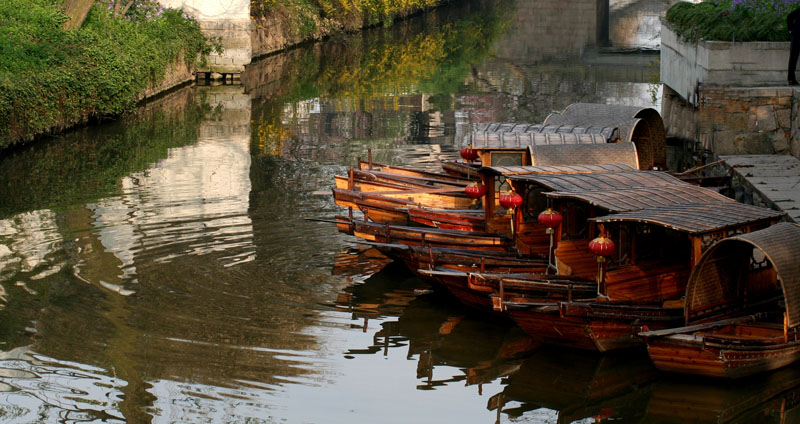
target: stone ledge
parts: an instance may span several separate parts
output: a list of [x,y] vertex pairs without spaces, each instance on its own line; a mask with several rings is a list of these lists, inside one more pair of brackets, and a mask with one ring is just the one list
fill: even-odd
[[661,78],[663,83],[671,88],[683,98],[697,105],[694,95],[696,86],[714,84],[749,87],[785,85],[790,42],[744,42],[702,41],[694,43],[686,43],[672,30],[666,19],[662,18],[661,39],[662,43],[661,56]]

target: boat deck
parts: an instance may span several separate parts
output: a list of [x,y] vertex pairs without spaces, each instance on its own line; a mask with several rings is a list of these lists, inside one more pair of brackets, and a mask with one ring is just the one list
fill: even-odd
[[738,176],[752,188],[754,197],[756,192],[768,204],[773,204],[782,211],[786,212],[789,218],[796,223],[800,223],[800,160],[790,155],[734,155],[730,156],[721,156],[734,176]]

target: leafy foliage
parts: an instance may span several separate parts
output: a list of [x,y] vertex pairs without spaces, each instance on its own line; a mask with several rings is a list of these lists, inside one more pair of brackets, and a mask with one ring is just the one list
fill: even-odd
[[715,1],[707,0],[697,4],[685,2],[679,2],[669,9],[667,13],[667,20],[680,37],[688,41],[695,41],[699,39],[723,41],[789,41],[789,33],[786,24],[786,17],[789,12],[800,6],[800,0],[723,0]]
[[420,10],[441,4],[444,0],[272,0],[251,0],[251,14],[256,17],[267,16],[276,13],[292,17],[294,22],[292,26],[298,29],[298,35],[305,36],[312,34],[319,29],[319,25],[328,25],[341,26],[349,30],[383,23],[387,26],[391,24],[394,18],[405,16]]
[[130,110],[142,92],[150,85],[160,83],[170,62],[204,60],[212,48],[200,31],[198,23],[180,11],[152,6],[153,0],[140,0],[138,7],[132,7],[125,18],[115,18],[101,1],[92,9],[82,27],[75,30],[63,30],[66,15],[49,0],[3,0],[0,4],[0,54],[4,58],[0,63],[0,149],[19,141],[31,140],[35,135],[84,122],[93,117],[114,116]]

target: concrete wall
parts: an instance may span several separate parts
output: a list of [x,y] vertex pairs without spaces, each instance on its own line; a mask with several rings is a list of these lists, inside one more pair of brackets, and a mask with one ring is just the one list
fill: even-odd
[[685,43],[670,29],[666,21],[662,19],[661,32],[661,81],[686,100],[696,103],[694,94],[697,84],[710,84],[744,86],[786,85],[789,50],[789,42],[738,42],[700,41],[696,43]]
[[204,34],[209,37],[219,38],[224,49],[221,55],[212,52],[209,59],[209,68],[199,70],[223,73],[240,73],[244,70],[244,66],[250,63],[253,56],[251,37],[252,24],[250,18],[250,0],[158,0],[163,6],[174,8],[181,8],[197,19]]

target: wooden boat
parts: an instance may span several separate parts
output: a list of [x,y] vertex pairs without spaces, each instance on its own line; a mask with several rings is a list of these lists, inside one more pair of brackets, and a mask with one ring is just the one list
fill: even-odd
[[[604,172],[635,169],[637,165],[636,152],[632,143],[591,145],[547,145],[530,147],[530,158],[537,157],[541,165],[537,166],[491,167],[478,169],[472,165],[467,165],[472,179],[477,179],[491,191],[484,199],[492,199],[493,205],[485,205],[466,196],[465,190],[468,180],[446,180],[442,175],[408,169],[408,174],[403,173],[404,168],[360,162],[359,170],[351,169],[346,177],[337,175],[333,198],[339,206],[357,208],[370,214],[373,221],[381,223],[406,224],[412,222],[449,229],[488,230],[511,236],[510,216],[497,213],[492,226],[477,224],[478,210],[497,205],[499,193],[494,188],[501,188],[505,175]],[[493,147],[480,150],[484,153],[498,150]],[[575,158],[580,158],[581,164],[572,164]],[[414,208],[413,212],[408,212],[406,208]],[[558,165],[567,162],[571,164]]]
[[359,191],[334,188],[333,191],[335,200],[338,205],[344,207],[351,207],[355,200],[367,201],[384,202],[395,202],[406,205],[422,205],[437,208],[466,209],[473,205],[473,200],[465,196],[463,188],[417,188],[389,189],[382,191]]
[[462,178],[471,180],[474,179],[478,171],[481,167],[481,162],[479,161],[468,162],[462,161],[442,161],[442,167],[443,171],[458,178]]
[[434,172],[398,166],[389,165],[385,164],[359,160],[358,163],[358,169],[363,170],[375,170],[405,176],[416,177],[425,179],[442,180],[447,180],[457,182],[470,182],[470,180],[474,180],[474,178],[465,178],[445,173]]
[[649,355],[657,368],[665,371],[725,378],[739,378],[784,367],[800,359],[800,254],[800,225],[781,223],[771,227],[746,234],[735,235],[719,241],[703,254],[691,275],[686,291],[686,327],[645,331],[639,334],[646,339]]
[[430,208],[419,206],[407,206],[406,209],[409,221],[426,226],[447,229],[469,231],[482,232],[486,232],[485,217],[485,212],[481,209],[442,209]]
[[340,231],[353,235],[366,241],[389,244],[402,244],[412,246],[427,246],[473,250],[492,252],[509,252],[512,247],[512,240],[495,234],[424,227],[415,227],[385,224],[378,224],[373,222],[354,220],[348,217],[337,217],[335,222]]
[[[543,294],[539,288],[542,281],[557,280],[554,276],[526,275],[488,278],[477,272],[455,272],[451,270],[419,270],[421,274],[437,279],[465,304],[484,307],[492,304],[487,296],[495,293],[498,310],[504,310],[506,304],[514,305],[509,312],[542,341],[580,346],[589,349],[609,350],[640,343],[631,324],[638,319],[647,319],[662,328],[676,324],[681,314],[680,306],[664,310],[670,301],[681,297],[702,236],[718,236],[729,226],[770,225],[781,215],[773,211],[741,205],[712,191],[687,184],[665,173],[633,170],[628,167],[607,173],[535,174],[489,173],[485,175],[505,177],[523,196],[523,204],[516,212],[514,223],[515,247],[525,255],[545,256],[551,244],[544,227],[534,220],[542,209],[542,198],[549,199],[566,218],[554,233],[555,255],[559,277],[594,281],[598,268],[596,256],[589,251],[588,244],[595,234],[594,226],[588,224],[587,219],[600,220],[612,229],[620,249],[612,258],[612,268],[605,270],[602,287],[592,282],[592,298],[587,298],[584,290],[581,301],[564,309],[577,316],[567,319],[561,318],[562,303],[573,299],[567,295],[556,295],[558,286],[561,293],[569,293],[569,282],[564,285],[547,284],[551,291]],[[671,205],[680,205],[688,202],[692,208],[679,208],[675,214],[697,213],[700,219],[711,210],[740,216],[744,213],[746,219],[732,222],[720,221],[719,227],[683,228],[689,233],[680,235],[681,222],[653,222]],[[606,305],[593,308],[582,306],[597,301],[598,294],[606,301],[617,301],[616,323],[599,323],[611,316]],[[673,253],[664,256],[652,251],[651,242],[664,238],[664,247]],[[498,222],[502,214],[488,201],[487,224]],[[537,290],[512,294],[511,281],[518,286],[526,283]],[[648,210],[651,215],[627,218],[624,212]],[[600,337],[587,327],[594,320],[593,327],[605,333]],[[542,334],[538,327],[551,328],[550,333]],[[431,269],[434,265],[414,265]],[[574,340],[581,334],[585,335],[583,340]],[[539,245],[532,249],[535,239]],[[484,282],[480,288],[476,281]]]
[[490,296],[496,292],[500,293],[500,298],[505,298],[506,290],[513,292],[515,296],[524,296],[527,301],[540,305],[552,305],[561,300],[570,300],[574,298],[585,298],[596,295],[596,282],[576,277],[543,274],[547,267],[546,261],[542,261],[540,271],[532,273],[528,272],[521,273],[513,272],[492,273],[484,272],[470,272],[442,266],[432,269],[419,269],[418,273],[441,284],[464,305],[486,311],[504,312],[504,309],[495,307],[495,300]]
[[[455,189],[451,191],[446,188],[428,190],[415,188],[424,192],[445,192],[447,196],[455,196],[463,209],[451,206],[457,203],[448,197],[441,198],[416,196],[411,202],[401,199],[404,193],[413,193],[413,190],[402,192],[388,199],[379,192],[361,193],[336,189],[334,193],[338,205],[357,207],[368,214],[370,220],[381,223],[389,223],[403,225],[413,222],[423,225],[447,229],[455,229],[471,231],[487,231],[512,237],[511,216],[499,209],[499,194],[495,187],[501,187],[505,178],[516,175],[570,174],[626,172],[634,171],[629,165],[600,163],[583,165],[554,166],[487,167],[480,170],[481,183],[488,188],[487,193],[479,204],[477,200],[466,200],[462,190]],[[488,206],[490,221],[485,220],[487,215],[484,211]],[[485,205],[486,199],[493,199],[490,205]],[[603,158],[595,158],[599,162],[603,162]],[[535,227],[541,231],[544,227]],[[543,243],[549,240],[545,237]]]
[[730,202],[708,205],[688,205],[648,209],[602,216],[591,220],[605,227],[618,249],[599,266],[592,252],[579,250],[579,243],[561,243],[556,250],[560,272],[588,277],[592,274],[598,275],[598,297],[589,301],[554,302],[549,305],[527,299],[508,290],[495,303],[501,308],[505,308],[520,327],[541,342],[594,350],[603,352],[642,345],[642,340],[636,336],[642,325],[662,329],[676,326],[683,321],[683,305],[680,299],[685,295],[687,281],[700,253],[709,248],[713,241],[730,233],[743,233],[775,223],[783,215],[776,211]]
[[408,269],[418,275],[422,268],[440,267],[455,271],[469,272],[473,271],[511,273],[543,273],[547,267],[546,259],[540,258],[519,258],[513,253],[466,249],[448,248],[429,246],[413,246],[396,243],[391,244],[385,243],[366,242],[367,244],[376,248],[386,256],[405,263]]
[[416,188],[432,188],[459,187],[463,189],[470,183],[466,180],[462,181],[444,180],[438,179],[431,177],[427,178],[423,177],[400,175],[392,173],[374,170],[361,170],[350,168],[347,176],[335,175],[336,188],[343,189],[363,191],[384,191],[388,188],[398,189],[407,188],[411,189]]

